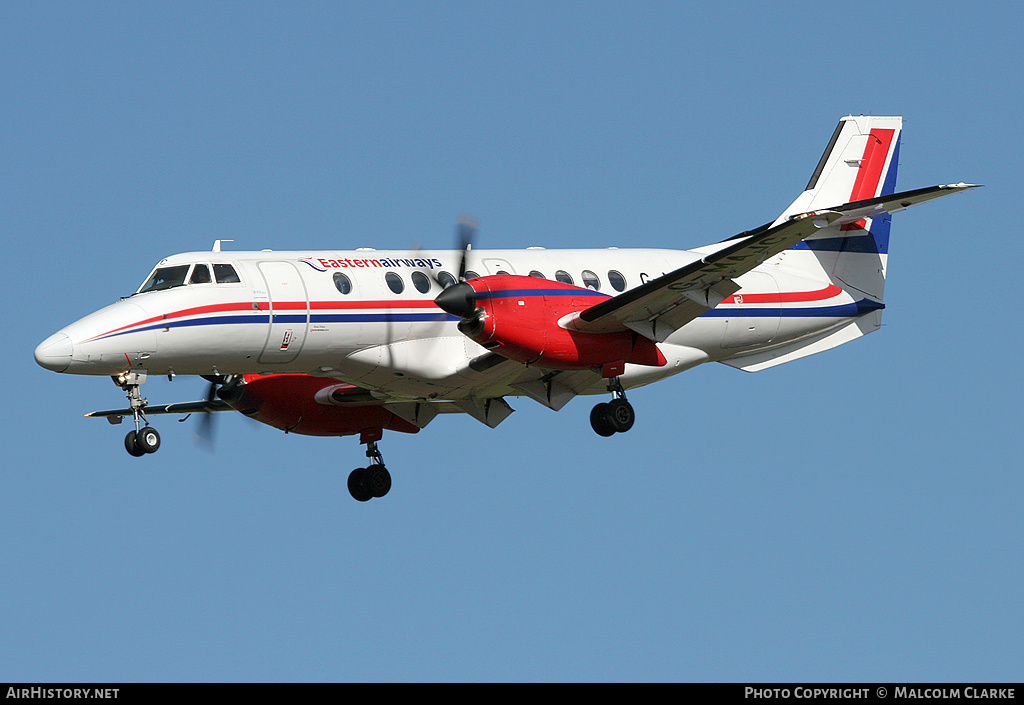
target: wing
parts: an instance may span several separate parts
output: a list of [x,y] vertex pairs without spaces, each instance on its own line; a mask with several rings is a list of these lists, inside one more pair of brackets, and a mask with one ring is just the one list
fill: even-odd
[[[215,399],[187,402],[183,402],[160,405],[147,405],[144,409],[145,415],[175,414],[185,414],[205,412],[233,411],[232,407],[222,400]],[[115,424],[120,423],[122,418],[133,416],[133,412],[131,408],[124,409],[97,411],[86,413],[86,417],[107,418],[110,423]]]
[[674,271],[563,319],[560,323],[565,327],[587,332],[604,333],[633,330],[654,341],[663,342],[676,330],[713,308],[740,289],[734,280],[770,258],[789,248],[823,228],[854,223],[865,218],[877,218],[939,197],[976,187],[963,183],[930,187],[848,203],[830,209],[800,214],[775,224],[770,224],[727,240],[722,248]]

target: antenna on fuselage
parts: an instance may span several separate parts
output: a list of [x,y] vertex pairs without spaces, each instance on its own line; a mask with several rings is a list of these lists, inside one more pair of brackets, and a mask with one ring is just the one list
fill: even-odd
[[233,239],[227,239],[223,240],[217,239],[219,240],[215,240],[212,250],[214,252],[221,252],[221,242],[233,242]]

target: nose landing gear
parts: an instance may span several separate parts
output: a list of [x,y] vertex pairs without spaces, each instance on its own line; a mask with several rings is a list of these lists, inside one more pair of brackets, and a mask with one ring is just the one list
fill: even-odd
[[134,418],[135,428],[126,435],[124,443],[127,452],[134,457],[140,457],[149,453],[154,453],[160,448],[160,437],[157,430],[148,425],[144,410],[149,401],[142,397],[139,388],[146,379],[146,373],[141,371],[128,371],[112,378],[126,393]]
[[630,430],[635,422],[635,413],[632,406],[627,400],[618,377],[610,379],[608,389],[613,395],[613,399],[609,402],[599,403],[593,407],[590,416],[590,420],[593,430],[600,436],[607,437]]

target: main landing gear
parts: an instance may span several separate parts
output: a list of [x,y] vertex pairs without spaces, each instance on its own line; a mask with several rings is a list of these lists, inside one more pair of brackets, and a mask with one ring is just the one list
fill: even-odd
[[590,421],[593,429],[600,436],[607,437],[630,430],[635,422],[635,414],[632,406],[627,400],[618,377],[610,379],[608,389],[613,395],[613,399],[609,402],[599,403],[593,407],[590,416]]
[[148,425],[144,410],[148,402],[140,393],[140,384],[144,383],[146,378],[146,372],[130,371],[113,377],[114,382],[124,390],[129,400],[134,419],[135,429],[127,434],[124,441],[126,450],[130,455],[137,457],[156,452],[160,446],[160,437],[157,430]]
[[365,468],[357,468],[351,472],[348,478],[348,489],[353,498],[361,502],[385,496],[391,488],[392,480],[389,472],[385,467],[382,456],[377,446],[377,441],[381,439],[383,432],[382,428],[362,432],[360,442],[367,445],[366,455],[370,460],[370,465]]

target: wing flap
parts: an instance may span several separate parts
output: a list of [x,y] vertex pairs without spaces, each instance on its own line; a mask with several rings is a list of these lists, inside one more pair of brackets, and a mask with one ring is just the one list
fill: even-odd
[[524,374],[509,385],[514,389],[525,394],[535,401],[555,411],[559,410],[575,397],[602,380],[601,375],[593,370],[577,370],[573,371],[559,370],[548,371],[537,377],[538,370],[527,368]]

